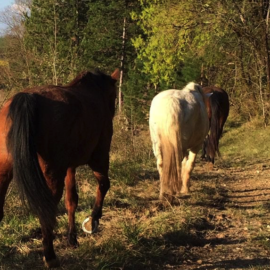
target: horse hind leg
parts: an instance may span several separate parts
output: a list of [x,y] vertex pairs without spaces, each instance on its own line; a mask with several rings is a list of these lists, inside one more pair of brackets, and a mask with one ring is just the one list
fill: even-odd
[[[43,260],[47,268],[54,268],[60,266],[60,262],[55,253],[53,244],[54,236],[53,232],[56,222],[56,217],[52,226],[48,226],[44,221],[43,217],[39,217],[40,221],[43,238],[43,251],[44,255]],[[44,167],[44,164],[41,164],[41,167],[46,168],[44,175],[47,183],[50,188],[53,195],[54,203],[58,204],[62,196],[63,192],[65,175],[66,175],[66,170],[60,169],[53,169],[48,165]]]
[[75,213],[78,203],[78,196],[76,188],[75,178],[75,174],[76,172],[75,168],[69,168],[67,172],[67,175],[65,179],[66,193],[65,203],[67,211],[68,211],[68,220],[69,224],[68,233],[68,244],[74,247],[78,246],[77,237],[75,223]]
[[155,154],[157,161],[157,167],[160,177],[161,180],[162,176],[162,172],[163,162],[161,148],[158,144],[158,146],[156,146]]
[[209,137],[209,136],[208,134],[203,143],[202,150],[201,160],[206,160],[207,158],[207,152],[206,148],[207,150],[207,145]]
[[59,267],[60,265],[60,263],[58,259],[55,254],[53,244],[54,235],[53,234],[53,228],[48,228],[45,223],[44,225],[41,221],[41,219],[40,219],[42,235],[43,235],[43,241],[42,239],[43,248],[43,252],[44,256],[43,259],[44,263],[47,268],[52,268]]
[[162,182],[163,165],[163,161],[161,148],[160,144],[156,143],[153,143],[153,151],[156,158],[157,169],[159,174],[160,180],[160,196],[159,194],[160,199],[163,199],[164,191],[164,190],[161,180]]
[[93,171],[95,177],[98,183],[96,197],[94,205],[92,211],[91,217],[86,218],[83,223],[82,226],[83,231],[91,234],[96,232],[99,224],[99,220],[102,216],[102,210],[103,204],[106,194],[110,187],[110,181],[108,177],[109,163],[109,145],[104,145],[96,149],[91,158],[88,164]]
[[182,185],[180,193],[183,194],[187,194],[189,193],[190,183],[190,176],[195,164],[195,161],[197,152],[195,152],[189,151],[189,153],[187,157],[186,155],[182,162]]
[[83,231],[91,234],[96,232],[99,224],[99,220],[102,216],[102,209],[105,196],[110,187],[110,182],[107,173],[103,173],[98,171],[94,171],[94,174],[98,182],[96,199],[92,211],[91,218],[86,218],[82,225]]

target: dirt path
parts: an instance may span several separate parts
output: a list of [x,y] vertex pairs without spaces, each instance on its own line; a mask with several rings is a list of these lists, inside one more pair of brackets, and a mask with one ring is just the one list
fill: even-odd
[[193,192],[203,192],[209,198],[201,202],[196,201],[195,206],[201,205],[205,212],[205,218],[203,226],[197,232],[202,241],[196,246],[187,247],[189,258],[183,261],[181,266],[170,268],[179,269],[199,269],[203,270],[210,269],[261,269],[270,269],[270,167],[263,164],[258,164],[241,168],[216,168],[212,171],[205,173],[205,169],[202,164],[198,164],[194,171],[193,179],[195,184],[192,186]]

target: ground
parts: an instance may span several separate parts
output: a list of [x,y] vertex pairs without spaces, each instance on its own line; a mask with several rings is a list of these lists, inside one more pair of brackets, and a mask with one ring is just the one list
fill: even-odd
[[247,164],[243,168],[240,160],[238,168],[236,160],[233,167],[226,167],[220,158],[213,168],[198,159],[192,177],[191,196],[177,199],[175,204],[162,203],[158,201],[159,184],[158,175],[155,171],[151,173],[141,173],[141,179],[120,192],[117,187],[112,187],[112,194],[108,195],[108,204],[104,208],[104,215],[100,229],[102,235],[100,241],[106,233],[107,240],[118,235],[123,241],[127,243],[126,247],[129,254],[119,252],[119,256],[128,256],[120,265],[109,264],[105,269],[175,269],[188,270],[195,269],[208,270],[215,269],[219,270],[226,269],[270,269],[270,215],[269,211],[270,193],[270,163],[259,163]]
[[[257,124],[235,125],[235,121],[231,121],[221,141],[221,149],[222,157],[218,157],[214,166],[210,166],[198,158],[191,179],[191,191],[189,197],[177,197],[174,204],[159,201],[159,178],[147,132],[140,137],[133,136],[129,130],[117,129],[115,133],[112,147],[110,173],[111,187],[105,199],[103,213],[98,232],[93,235],[87,235],[81,229],[81,223],[90,214],[96,193],[96,183],[86,166],[79,169],[76,176],[79,194],[79,204],[76,214],[79,247],[73,249],[67,245],[67,216],[63,199],[60,204],[54,243],[56,253],[61,263],[60,269],[77,270],[103,270],[107,269],[116,270],[167,270],[171,269],[184,270],[220,270],[224,269],[241,270],[257,270],[270,269],[270,164],[268,139],[270,128],[257,128]],[[5,216],[0,225],[0,270],[44,269],[42,258],[42,243],[38,220],[21,206],[15,187],[12,183],[8,193],[5,205]]]
[[[195,206],[199,205],[204,208],[206,213],[205,218],[205,226],[202,231],[198,246],[185,247],[190,250],[190,257],[186,260],[184,260],[182,265],[171,267],[177,269],[270,269],[270,252],[269,248],[270,234],[269,206],[270,198],[270,172],[269,165],[263,164],[258,164],[247,166],[244,168],[222,168],[222,165],[215,167],[213,171],[207,171],[207,167],[201,163],[195,169],[193,178],[199,175],[206,174],[202,179],[198,179],[194,182],[192,190],[198,192],[210,192],[209,200],[201,205],[199,201],[195,202]],[[197,183],[202,180],[204,183]]]

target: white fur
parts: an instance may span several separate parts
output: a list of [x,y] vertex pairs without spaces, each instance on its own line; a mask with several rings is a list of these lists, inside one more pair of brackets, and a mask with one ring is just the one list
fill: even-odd
[[154,154],[157,160],[157,166],[160,176],[161,185],[160,194],[161,199],[165,195],[172,196],[179,193],[189,193],[189,182],[190,174],[194,166],[196,155],[200,148],[208,132],[208,118],[205,106],[203,93],[201,87],[197,84],[191,82],[182,90],[177,90],[173,89],[164,91],[155,96],[152,102],[150,110],[150,117],[149,121],[150,131]]

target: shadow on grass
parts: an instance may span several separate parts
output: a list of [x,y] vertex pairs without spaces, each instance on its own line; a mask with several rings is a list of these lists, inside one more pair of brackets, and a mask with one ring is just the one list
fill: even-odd
[[[141,237],[138,230],[138,237],[128,238],[116,235],[100,245],[96,245],[90,242],[85,243],[77,249],[67,248],[63,243],[64,238],[60,235],[56,236],[61,239],[61,243],[55,245],[57,254],[61,262],[61,269],[121,269],[131,270],[140,269],[158,270],[165,269],[169,265],[177,265],[182,267],[185,258],[195,262],[200,258],[199,254],[193,253],[193,249],[197,247],[238,244],[247,241],[243,238],[234,239],[226,238],[220,239],[215,237],[206,240],[205,235],[208,231],[216,229],[215,226],[205,219],[197,219],[196,221],[183,227],[183,229],[176,229],[156,237]],[[42,269],[42,252],[35,250],[30,251],[27,255],[18,254],[18,250],[14,248],[6,251],[7,256],[3,257],[0,264],[5,269],[27,269],[27,267],[31,269]],[[28,237],[36,237],[38,232],[33,229]],[[64,251],[64,255],[60,254]]]
[[226,158],[225,160],[219,159],[217,158],[215,165],[218,168],[226,169],[233,168],[242,168],[254,166],[261,164],[267,166],[268,163],[269,165],[270,159],[268,158],[263,158],[258,155],[257,157],[248,157],[242,156],[237,158],[233,157],[234,158]]
[[159,175],[157,171],[155,170],[142,169],[139,165],[135,163],[130,163],[132,164],[121,164],[121,167],[119,164],[115,165],[115,164],[111,166],[110,171],[110,178],[117,180],[118,185],[119,184],[123,183],[124,184],[132,187],[137,185],[139,183],[137,182],[148,180],[148,179],[156,181],[159,180]]
[[210,174],[206,172],[203,173],[193,172],[191,178],[191,182],[203,181],[206,182],[214,183],[214,182],[218,177],[218,175],[216,174]]
[[[79,252],[70,250],[67,255],[61,255],[61,251],[55,248],[61,262],[61,269],[117,269],[122,268],[130,270],[141,269],[165,269],[167,265],[181,265],[186,257],[193,261],[198,260],[197,255],[192,253],[191,248],[198,247],[202,247],[206,245],[214,246],[219,244],[226,245],[239,244],[242,240],[220,239],[215,238],[207,240],[188,233],[184,230],[177,230],[172,232],[166,233],[160,237],[142,238],[134,245],[129,244],[125,245],[115,239],[109,241],[101,246],[88,246]],[[1,259],[0,265],[5,269],[26,269],[30,266],[30,269],[43,269],[42,254],[41,250],[34,250],[26,255],[17,254],[18,250],[10,250],[9,255]],[[221,262],[217,265],[222,265]]]
[[223,260],[215,263],[211,266],[199,266],[195,269],[203,270],[220,269],[251,269],[251,267],[268,267],[263,269],[269,269],[270,261],[270,259],[266,258],[260,258],[262,259],[257,258],[259,259],[243,259],[227,260]]
[[22,254],[18,251],[16,247],[7,247],[5,248],[9,251],[4,253],[6,254],[1,254],[3,250],[4,246],[0,247],[0,269],[8,270],[11,269],[43,269],[43,253],[41,248],[39,249],[34,250],[26,254]]

